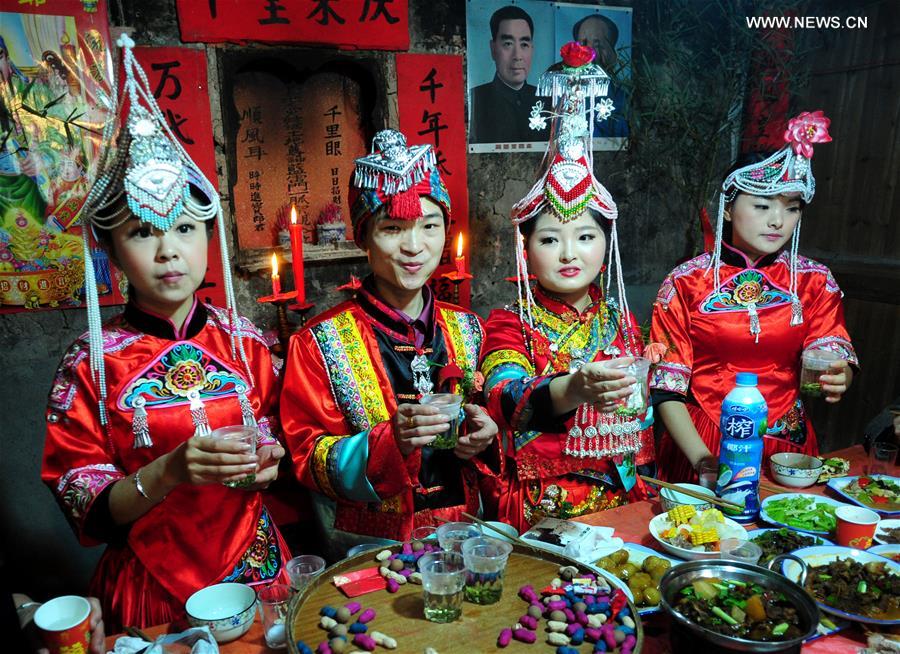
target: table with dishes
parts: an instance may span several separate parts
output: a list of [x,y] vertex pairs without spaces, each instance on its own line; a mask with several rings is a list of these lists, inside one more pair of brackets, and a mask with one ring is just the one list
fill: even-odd
[[[804,542],[795,542],[794,547],[806,547],[804,559],[815,565],[849,555],[851,550],[831,545],[835,537],[834,530],[816,529],[814,524],[803,524],[807,531],[786,530],[787,524],[765,511],[772,504],[802,501],[811,497],[830,505],[848,506],[869,505],[865,502],[854,503],[847,485],[868,471],[869,459],[861,444],[826,455],[849,461],[850,468],[846,476],[832,479],[826,484],[814,484],[805,488],[791,488],[775,483],[771,471],[760,484],[760,495],[763,505],[760,519],[755,523],[743,525],[752,541],[766,541],[767,537],[780,532],[789,538],[801,538]],[[655,524],[666,518],[660,497],[583,517],[579,520],[592,525],[614,527],[616,535],[625,541],[628,550],[633,542],[640,548],[669,554],[653,534]],[[855,653],[866,644],[865,623],[840,619],[840,613],[826,610],[820,614],[841,629],[803,644],[803,652],[819,652],[831,654]],[[672,651],[669,631],[672,625],[663,611],[643,616],[645,631],[645,653],[650,654],[667,654]],[[872,547],[851,557],[863,564],[872,561],[883,562],[882,556],[892,560],[886,565],[900,572],[896,562],[900,557],[900,544],[884,544],[876,541]],[[875,541],[895,540],[900,543],[900,538],[890,538],[891,528],[900,527],[900,520],[890,519],[890,512],[883,512],[875,534]],[[800,566],[788,562],[786,570],[791,576],[796,575]],[[900,620],[886,620],[880,626],[875,619],[876,628],[900,624]],[[811,548],[813,538],[824,544],[816,549]],[[784,516],[776,510],[772,512],[784,520]]]
[[[743,636],[761,645],[746,651],[798,651],[778,648],[778,641],[792,638],[805,652],[856,653],[866,642],[865,628],[883,629],[900,623],[900,610],[888,615],[880,598],[895,598],[900,588],[900,522],[891,519],[894,510],[900,516],[891,475],[868,476],[870,458],[859,445],[822,457],[830,461],[843,459],[845,468],[824,484],[794,478],[812,475],[787,458],[779,469],[765,462],[768,474],[760,483],[761,512],[757,523],[740,525],[698,499],[670,491],[652,499],[579,518],[578,522],[612,529],[625,544],[592,562],[601,584],[604,578],[613,586],[606,595],[628,594],[628,603],[620,597],[623,614],[641,616],[631,638],[635,651],[657,654],[685,651],[708,639],[708,645],[729,645],[699,624],[736,625],[738,618],[753,626]],[[455,630],[453,638],[440,637],[441,651],[472,651],[464,629],[483,623],[491,648],[506,622],[515,623],[522,597],[523,580],[530,581],[539,592],[551,579],[527,579],[528,572],[537,569],[525,540],[516,539],[504,600],[493,607],[467,607],[462,623],[422,630],[421,587],[405,586],[394,596],[380,590],[354,599],[388,617],[380,623],[407,637],[406,644],[417,644],[421,634]],[[380,552],[365,552],[340,562],[310,583],[294,603],[285,623],[289,638],[326,639],[320,618],[322,606],[355,606],[331,583],[334,577],[395,562],[396,578],[415,572],[422,542],[396,546]],[[219,644],[222,654],[256,654],[266,651],[265,628],[258,618],[239,639]],[[149,637],[181,630],[188,626],[176,623],[145,629]],[[772,572],[760,566],[785,551],[797,557],[776,561]],[[872,529],[866,523],[872,514],[877,519],[874,547],[868,547]],[[542,563],[556,560],[561,577],[565,561],[549,555],[537,558]],[[583,565],[569,576],[589,575],[590,565]],[[861,607],[859,597],[876,598],[869,608]],[[839,599],[848,585],[854,601]],[[523,650],[524,641],[513,640],[511,650]],[[811,575],[805,584],[794,583],[802,573]],[[406,611],[415,597],[420,611]],[[836,538],[857,548],[835,546]],[[485,536],[502,536],[489,528],[483,530]],[[571,620],[566,633],[578,631]],[[538,628],[538,644],[547,636]],[[426,549],[438,551],[437,541]]]

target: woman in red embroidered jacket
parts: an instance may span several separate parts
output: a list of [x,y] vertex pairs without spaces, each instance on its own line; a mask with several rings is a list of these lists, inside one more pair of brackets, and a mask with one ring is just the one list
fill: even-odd
[[706,459],[718,459],[720,406],[740,370],[758,375],[759,388],[769,407],[763,462],[774,452],[789,451],[818,455],[818,445],[799,393],[801,353],[813,349],[828,349],[842,357],[820,379],[827,402],[837,402],[850,385],[858,361],[844,323],[841,292],[827,267],[797,254],[801,218],[805,205],[812,200],[816,184],[811,171],[812,144],[830,141],[827,130],[830,121],[819,112],[802,114],[789,122],[785,147],[772,155],[747,155],[732,168],[722,185],[714,250],[678,266],[662,283],[654,308],[651,338],[667,346],[663,361],[656,368],[652,379],[653,401],[666,427],[659,450],[662,478],[678,482],[696,479],[695,469]]
[[[70,348],[61,364],[50,394],[42,474],[84,545],[107,542],[89,591],[101,599],[107,627],[115,633],[125,625],[148,626],[183,618],[185,599],[205,585],[229,580],[258,585],[286,578],[282,566],[290,555],[262,502],[260,490],[274,480],[284,450],[270,434],[269,418],[277,409],[277,372],[259,331],[234,311],[230,277],[226,273],[228,311],[202,304],[194,295],[205,275],[209,237],[216,217],[222,230],[220,200],[214,188],[173,140],[154,104],[144,105],[137,96],[134,57],[129,47],[123,51],[130,105],[127,135],[120,139],[120,149],[91,192],[85,211],[110,255],[129,279],[129,302],[124,312],[101,327],[90,255],[86,272],[89,332]],[[258,449],[255,457],[241,444],[208,438],[211,429],[240,424],[259,427]],[[255,483],[242,489],[222,485],[242,479],[255,472]]]
[[439,519],[460,520],[463,511],[473,514],[479,511],[479,477],[494,475],[485,462],[498,458],[488,449],[498,431],[495,423],[476,404],[465,404],[465,432],[454,450],[435,449],[429,444],[450,425],[434,408],[417,403],[421,395],[455,390],[464,395],[477,370],[483,334],[479,319],[469,311],[436,300],[426,284],[439,263],[450,218],[449,197],[441,179],[430,146],[406,146],[405,137],[392,129],[377,133],[372,154],[357,160],[355,179],[360,188],[353,211],[355,241],[367,251],[372,271],[355,298],[324,313],[291,339],[281,402],[281,422],[299,481],[316,491],[314,505],[330,558],[341,557],[350,545],[382,539],[407,540],[415,527],[440,525]]
[[[589,133],[582,124],[593,117],[583,98],[602,94],[603,73],[598,66],[574,60],[563,70],[547,72],[540,82],[556,94],[562,89],[550,149],[545,157],[546,168],[529,194],[513,207],[512,218],[516,228],[519,302],[490,313],[482,365],[489,411],[511,435],[506,444],[507,465],[499,511],[501,518],[523,531],[543,517],[572,518],[646,497],[645,487],[635,474],[635,466],[653,463],[652,415],[645,407],[632,416],[616,415],[618,401],[631,395],[637,380],[613,365],[630,363],[643,349],[640,333],[627,307],[621,273],[616,229],[617,209],[610,195],[594,176]],[[593,282],[601,272],[608,244],[612,274],[617,279],[618,302],[611,299]],[[574,44],[563,48],[563,58],[587,50],[593,59],[592,49]],[[528,284],[529,270],[538,281],[533,292]]]

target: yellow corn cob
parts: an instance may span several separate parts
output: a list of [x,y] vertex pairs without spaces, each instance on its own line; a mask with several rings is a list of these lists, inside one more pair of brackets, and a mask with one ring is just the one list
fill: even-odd
[[694,507],[690,505],[679,505],[668,511],[668,518],[677,526],[688,522],[691,518],[695,516],[696,512]]
[[702,512],[701,517],[701,522],[705,523],[714,521],[724,524],[724,517],[722,513],[717,509],[707,509]]
[[694,530],[691,534],[691,541],[695,546],[718,541],[719,537],[717,531],[714,529],[700,529],[698,530]]

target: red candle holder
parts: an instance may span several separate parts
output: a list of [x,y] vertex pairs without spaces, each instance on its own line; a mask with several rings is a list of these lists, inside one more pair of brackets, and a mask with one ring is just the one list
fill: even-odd
[[441,277],[449,280],[454,284],[453,303],[455,304],[459,304],[459,298],[460,286],[464,281],[473,279],[473,275],[465,272],[461,272],[458,270],[454,270],[450,272],[442,274]]
[[277,330],[279,343],[273,350],[276,355],[284,357],[287,351],[288,342],[293,330],[291,323],[287,319],[286,309],[289,302],[296,298],[296,291],[290,291],[257,298],[257,302],[263,304],[271,304],[276,307],[277,317]]

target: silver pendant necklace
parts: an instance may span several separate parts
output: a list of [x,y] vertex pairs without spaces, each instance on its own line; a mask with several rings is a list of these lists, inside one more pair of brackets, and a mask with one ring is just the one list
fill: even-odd
[[417,353],[412,360],[410,366],[413,376],[413,385],[419,394],[424,395],[430,394],[433,390],[433,384],[431,380],[430,370],[430,366],[426,357],[424,354]]

